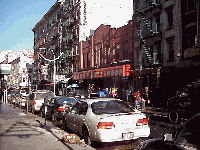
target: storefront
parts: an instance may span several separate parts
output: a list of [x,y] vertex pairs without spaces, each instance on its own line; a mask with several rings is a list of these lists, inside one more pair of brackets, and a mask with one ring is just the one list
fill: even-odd
[[96,91],[108,88],[110,91],[114,88],[118,89],[118,94],[122,95],[122,92],[128,89],[127,84],[128,78],[130,74],[131,68],[131,64],[125,64],[121,65],[115,66],[110,67],[93,69],[94,70],[90,70],[78,72],[73,73],[73,80],[77,80],[82,86],[86,91],[89,86],[90,85],[94,85]]

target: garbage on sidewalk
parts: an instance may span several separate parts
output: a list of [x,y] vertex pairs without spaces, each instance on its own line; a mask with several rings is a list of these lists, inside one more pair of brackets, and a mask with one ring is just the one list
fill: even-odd
[[66,134],[68,135],[64,135],[62,138],[62,141],[70,144],[83,144],[83,143],[80,139],[80,137],[75,134]]

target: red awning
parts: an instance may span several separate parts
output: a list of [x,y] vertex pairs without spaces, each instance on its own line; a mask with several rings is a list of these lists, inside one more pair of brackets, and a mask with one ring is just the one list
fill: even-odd
[[112,67],[102,68],[91,70],[86,71],[78,72],[73,73],[73,75],[72,79],[75,80],[87,79],[102,78],[112,77],[119,76],[128,76],[130,75],[131,65],[132,64],[127,64],[125,65],[116,66]]

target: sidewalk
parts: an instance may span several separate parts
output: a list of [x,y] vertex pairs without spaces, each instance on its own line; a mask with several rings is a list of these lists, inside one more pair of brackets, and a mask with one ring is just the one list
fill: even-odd
[[32,150],[36,150],[40,149],[45,150],[57,150],[61,149],[68,150],[93,150],[95,149],[89,146],[84,143],[76,144],[71,144],[63,142],[62,143],[62,138],[63,136],[68,134],[67,132],[57,127],[56,127],[49,121],[46,122],[46,128],[44,125],[45,119],[38,116],[30,113],[26,114],[27,113],[23,110],[18,108],[14,108],[10,105],[0,104],[0,120],[1,124],[0,129],[0,149],[3,150],[9,149],[16,150],[25,150],[27,149]]
[[[140,112],[142,112],[151,116],[151,115],[160,116],[168,116],[168,112],[163,108],[152,107],[146,106],[145,105],[145,109]],[[131,105],[134,109],[135,107],[135,103],[129,103],[129,105]]]

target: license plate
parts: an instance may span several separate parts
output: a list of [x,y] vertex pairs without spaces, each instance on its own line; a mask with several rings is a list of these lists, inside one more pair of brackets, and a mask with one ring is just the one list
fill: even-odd
[[122,137],[124,140],[128,139],[132,139],[134,137],[134,133],[132,132],[128,132],[130,133],[122,133]]

